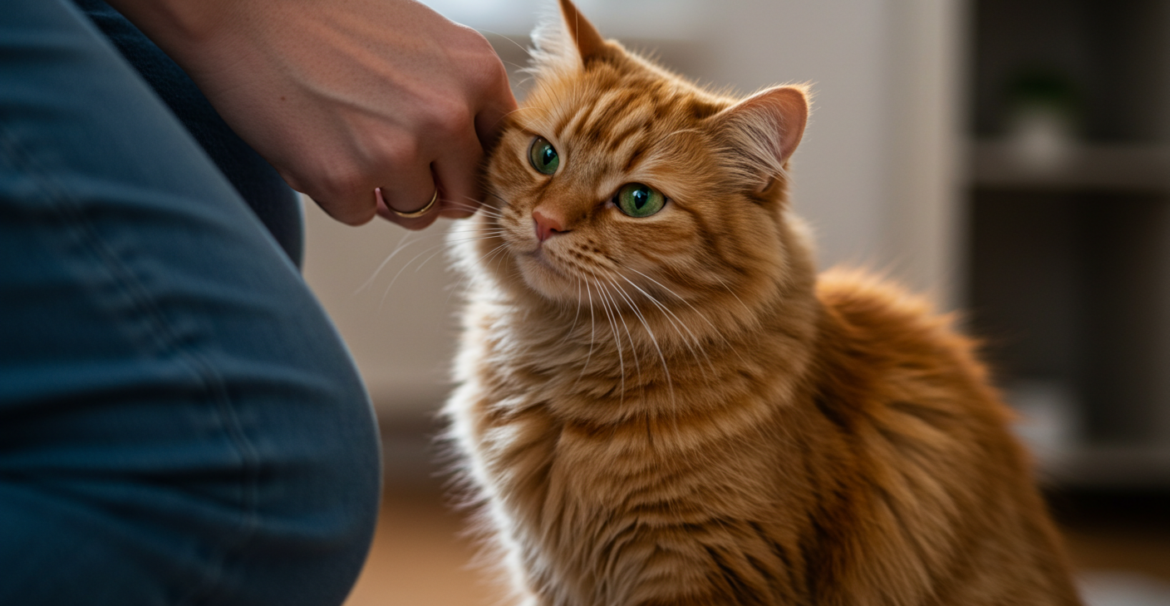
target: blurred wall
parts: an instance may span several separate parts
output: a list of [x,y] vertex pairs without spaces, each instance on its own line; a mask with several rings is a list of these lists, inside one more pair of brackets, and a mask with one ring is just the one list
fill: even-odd
[[[581,0],[578,4],[604,34],[622,39],[634,48],[657,49],[664,64],[700,82],[748,93],[778,82],[811,82],[815,97],[811,121],[793,163],[795,204],[816,231],[821,267],[847,262],[877,269],[929,293],[946,308],[959,299],[957,183],[961,152],[959,86],[963,79],[963,0],[724,0],[716,3],[691,0]],[[445,270],[440,229],[414,235],[380,221],[357,229],[334,223],[309,202],[306,277],[328,310],[351,348],[381,413],[389,415],[435,409],[446,392],[446,369],[453,347],[456,278]],[[524,33],[552,0],[433,0],[428,2],[449,16],[487,32],[511,70],[524,62]],[[378,267],[403,244],[407,243],[379,272]]]

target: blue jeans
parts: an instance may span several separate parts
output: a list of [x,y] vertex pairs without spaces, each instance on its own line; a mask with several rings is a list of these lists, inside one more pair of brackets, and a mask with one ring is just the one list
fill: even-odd
[[378,509],[380,462],[374,418],[354,365],[339,337],[286,255],[174,116],[74,7],[60,0],[6,0],[0,4],[0,605],[337,605],[344,600],[366,556]]

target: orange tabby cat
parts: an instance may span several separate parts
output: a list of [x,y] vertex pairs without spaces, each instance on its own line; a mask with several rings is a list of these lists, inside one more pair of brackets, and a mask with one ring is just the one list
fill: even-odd
[[786,164],[802,136],[809,107],[802,87],[777,87],[740,100],[708,93],[601,38],[568,0],[560,1],[564,22],[538,34],[535,89],[509,122],[486,170],[490,199],[473,221],[475,238],[454,238],[470,287],[456,392],[446,408],[468,477],[485,500],[487,518],[525,604],[554,606],[1078,604],[1069,569],[1021,449],[1007,431],[1008,413],[991,388],[970,344],[916,298],[857,273],[815,274],[809,244],[788,203]]

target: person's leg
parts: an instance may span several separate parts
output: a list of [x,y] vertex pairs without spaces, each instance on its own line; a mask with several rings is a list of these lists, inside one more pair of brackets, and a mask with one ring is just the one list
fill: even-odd
[[182,68],[125,18],[102,0],[73,0],[73,4],[77,6],[155,92],[202,148],[298,267],[303,257],[303,221],[300,203],[295,193],[283,180],[276,170],[235,133],[224,121]]
[[62,0],[7,0],[0,4],[0,604],[118,605],[177,604],[320,606],[342,602],[363,563],[376,518],[380,473],[376,430],[367,397],[343,344],[291,264],[224,179],[152,93],[76,11]]

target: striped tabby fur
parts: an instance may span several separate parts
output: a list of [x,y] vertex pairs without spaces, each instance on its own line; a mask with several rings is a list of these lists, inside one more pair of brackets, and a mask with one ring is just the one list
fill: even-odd
[[[1006,430],[1008,416],[966,340],[916,298],[861,274],[836,272],[816,277],[809,243],[787,200],[786,162],[802,135],[808,108],[802,87],[778,87],[741,100],[706,92],[603,39],[567,0],[561,0],[563,21],[538,33],[534,90],[509,122],[486,170],[491,199],[453,243],[470,284],[455,392],[446,410],[467,478],[484,504],[485,522],[524,604],[552,606],[1079,604],[1059,541],[1032,480],[1025,455]],[[608,202],[623,183],[648,183],[670,198],[661,212],[645,218],[629,218]],[[536,171],[528,157],[535,136],[547,138],[560,155],[560,166],[551,177]],[[533,223],[536,210],[560,227],[541,244]]]

